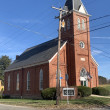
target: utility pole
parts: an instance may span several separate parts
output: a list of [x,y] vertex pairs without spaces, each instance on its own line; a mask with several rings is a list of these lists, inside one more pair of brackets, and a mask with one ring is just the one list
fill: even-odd
[[67,12],[61,8],[51,7],[53,8],[60,11],[59,22],[59,30],[58,43],[58,48],[57,61],[57,79],[56,92],[56,105],[59,105],[60,93],[60,52],[61,38],[61,28],[64,27],[65,27],[65,24],[64,19],[62,23],[62,13],[63,11]]

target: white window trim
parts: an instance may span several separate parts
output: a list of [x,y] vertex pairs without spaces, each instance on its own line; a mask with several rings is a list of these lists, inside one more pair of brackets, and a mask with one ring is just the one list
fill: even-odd
[[30,89],[29,84],[30,86],[30,72],[28,70],[27,75],[27,91],[31,90]]
[[81,23],[79,17],[77,20],[77,28],[80,29],[81,29]]
[[[44,70],[40,69],[39,76],[39,90],[43,90],[43,71]],[[41,88],[41,86],[42,86],[42,87]]]
[[83,81],[80,82],[83,82],[83,86],[84,86],[84,82],[86,81],[86,87],[88,87],[88,80]]
[[85,30],[85,22],[83,18],[82,21],[82,30]]
[[8,75],[8,91],[10,91],[10,75]]
[[19,73],[17,73],[17,77],[16,84],[16,90],[19,91]]
[[[80,41],[79,46],[80,44],[80,48],[84,49],[85,47],[85,43],[82,41]],[[83,47],[81,47],[81,43],[83,43]]]
[[87,75],[83,76],[81,76],[81,72],[83,68],[87,74],[87,72],[86,69],[83,67],[80,72],[80,81],[84,82],[83,83],[83,87],[84,85],[85,80],[86,81],[86,85],[88,88],[88,82]]

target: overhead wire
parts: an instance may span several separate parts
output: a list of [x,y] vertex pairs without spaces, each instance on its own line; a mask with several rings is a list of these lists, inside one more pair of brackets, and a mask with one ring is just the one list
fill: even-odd
[[[84,33],[91,32],[91,31],[99,30],[99,29],[106,28],[106,27],[109,27],[110,25],[104,26],[104,27],[102,27],[92,30],[91,31],[83,32],[79,34],[76,34],[75,36],[80,35],[80,34],[84,34]],[[92,20],[91,20],[92,22],[93,20],[102,19],[103,17],[99,17]],[[48,37],[48,36],[45,36],[45,37]],[[105,17],[105,16],[104,16]],[[107,16],[106,17],[107,17]],[[67,34],[67,33],[66,33]]]
[[[109,26],[98,28],[99,29],[105,28],[110,26],[108,25]],[[28,31],[30,30],[25,29]],[[106,15],[105,17],[107,17]],[[93,29],[92,31],[94,31]],[[94,18],[94,20],[95,20],[95,19]]]
[[[73,36],[72,34],[71,36],[74,37],[74,39],[79,41],[81,40],[77,40],[79,39],[75,38],[75,35]],[[71,34],[66,33],[69,35],[70,35]],[[88,32],[87,30],[86,34]],[[108,54],[107,51],[106,53]],[[95,29],[94,31],[96,31]],[[101,28],[100,27],[100,29],[101,29]],[[102,29],[103,29],[103,28],[102,27]],[[90,32],[90,31],[89,30],[89,32]],[[58,39],[57,38],[57,40],[58,40]],[[24,57],[25,57],[25,56],[24,55]],[[109,57],[109,56],[108,55],[108,57]],[[69,36],[69,37],[70,37],[70,36]]]
[[[38,18],[42,18],[41,17],[45,15],[46,13],[43,12],[45,12],[49,9],[47,8],[45,8],[45,10],[39,12],[36,17]],[[48,14],[48,15],[52,15],[54,12],[53,10],[53,12]],[[46,20],[48,17],[45,16],[45,19],[44,18],[44,16],[43,19],[44,20]],[[32,24],[31,29],[34,25],[35,27],[35,24],[37,24],[36,22],[33,26]],[[29,22],[28,26],[30,24]],[[22,27],[24,28],[25,26]],[[5,41],[7,40],[6,38]],[[1,45],[1,41],[0,43]],[[41,14],[42,13],[44,14]],[[42,19],[40,19],[40,20],[41,20]],[[25,29],[26,29],[27,28],[25,28]],[[11,36],[12,36],[12,35],[11,34]],[[30,28],[30,27],[29,27],[29,28]]]
[[[32,31],[28,29],[27,29],[23,27],[23,28],[24,32],[23,31],[20,35],[24,33],[26,31]],[[16,26],[14,26],[21,29],[22,27]],[[8,43],[9,41],[10,43],[10,39],[8,42],[4,44],[4,45]],[[56,23],[54,21],[56,20],[53,20],[53,24],[54,23]],[[30,28],[34,26],[32,24],[32,26]],[[49,24],[52,24],[52,22],[50,23]],[[11,24],[10,24],[8,25],[13,25]],[[41,34],[39,33],[38,33],[36,34]],[[42,36],[44,36],[43,33]],[[42,15],[44,15],[43,13]],[[49,15],[51,15],[50,13]],[[35,31],[34,33],[36,33]],[[46,35],[45,37],[47,37]],[[52,11],[52,13],[53,13],[53,12]],[[45,18],[46,18],[46,17],[45,16]],[[34,25],[35,25],[35,24],[34,23]],[[50,25],[48,25],[48,26],[49,26]],[[47,28],[47,27],[46,26],[46,28]],[[40,29],[41,29],[41,28],[40,27]],[[52,38],[52,37],[51,36],[51,38]]]

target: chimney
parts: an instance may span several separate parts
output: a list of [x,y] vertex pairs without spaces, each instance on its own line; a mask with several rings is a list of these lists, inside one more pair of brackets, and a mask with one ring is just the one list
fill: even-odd
[[19,55],[16,55],[16,61],[19,57]]

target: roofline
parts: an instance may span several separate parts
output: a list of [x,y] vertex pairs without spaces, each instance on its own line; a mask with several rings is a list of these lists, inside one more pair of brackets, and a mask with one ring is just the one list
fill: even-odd
[[88,12],[85,7],[82,1],[83,0],[80,0],[87,14],[88,14]]
[[96,61],[92,55],[91,54],[91,58],[98,67],[99,65]]
[[33,64],[27,65],[13,69],[6,70],[3,72],[7,72],[17,70],[24,68],[26,68],[39,65],[49,63],[48,61],[43,61],[45,62],[40,62],[36,64]]
[[[56,53],[51,59],[47,61],[41,62],[34,64],[27,65],[13,69],[6,70],[3,72],[8,72],[12,71],[19,70],[23,68],[26,68],[39,65],[49,63],[52,61],[57,54],[59,52],[56,52]],[[62,48],[61,46],[60,50],[66,45],[67,41],[62,45]]]
[[82,14],[90,17],[91,15],[90,14],[86,14],[78,11],[74,9],[75,10],[70,11],[73,12],[74,12],[74,11],[80,14]]
[[[54,56],[49,60],[49,63],[55,58],[58,52],[56,52]],[[66,45],[67,41],[62,45],[63,46],[59,49],[62,50],[62,48]]]

